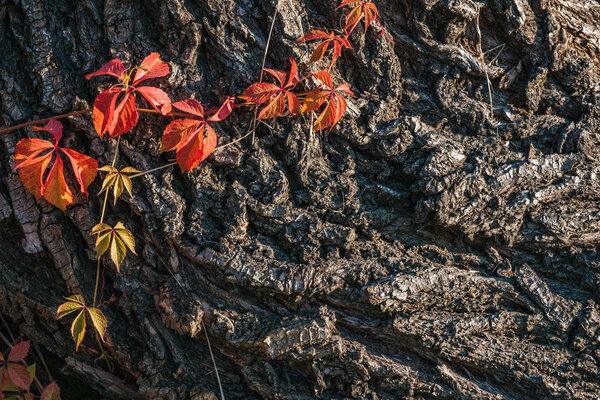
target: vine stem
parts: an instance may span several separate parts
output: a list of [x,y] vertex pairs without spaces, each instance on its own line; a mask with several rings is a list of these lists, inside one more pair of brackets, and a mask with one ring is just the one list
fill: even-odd
[[[0,130],[0,134],[6,133],[31,126],[44,124],[52,119],[56,120],[88,113],[93,111],[93,109],[86,109],[58,115],[49,118],[41,119],[36,120],[10,127]],[[180,117],[196,119],[199,117],[191,114],[176,112],[171,112],[165,115],[167,116]],[[136,108],[137,111],[145,113],[158,114],[162,115],[161,113],[153,109]]]
[[[100,263],[101,259],[98,257],[95,282],[93,301],[93,307],[96,307],[97,295],[99,282],[100,272]],[[101,216],[99,224],[103,223],[104,219],[107,202],[109,191],[107,190],[104,197]],[[121,136],[118,136],[117,142],[111,166],[113,167],[115,166],[119,150]]]

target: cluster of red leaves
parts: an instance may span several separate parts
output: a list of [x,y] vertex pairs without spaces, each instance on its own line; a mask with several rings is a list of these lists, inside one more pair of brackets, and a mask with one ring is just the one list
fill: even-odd
[[323,58],[330,45],[333,49],[332,59],[329,68],[331,68],[337,59],[341,56],[342,48],[353,49],[346,35],[337,35],[333,32],[329,33],[319,30],[311,30],[299,38],[294,41],[294,43],[299,44],[309,41],[317,40],[321,39],[322,41],[315,49],[311,56],[310,62],[313,63],[317,62]]
[[[98,162],[92,158],[71,149],[58,147],[58,143],[62,137],[63,128],[60,122],[51,119],[45,127],[33,127],[37,131],[46,131],[52,134],[53,143],[40,139],[22,139],[17,143],[14,156],[15,167],[23,184],[38,200],[42,197],[50,203],[63,210],[69,205],[73,203],[73,195],[66,182],[64,174],[64,163],[60,153],[65,155],[71,166],[76,180],[79,184],[81,192],[87,194],[87,188],[93,181],[97,174]],[[46,170],[54,157],[54,164],[47,175]]]
[[[245,100],[248,104],[256,106],[264,106],[258,115],[258,119],[270,119],[284,115],[286,108],[286,101],[288,114],[297,115],[322,109],[314,124],[314,130],[318,131],[333,127],[340,121],[347,109],[347,103],[342,93],[355,97],[347,82],[334,88],[333,81],[330,74],[331,68],[341,56],[343,49],[353,49],[348,39],[360,21],[364,21],[365,33],[374,22],[383,34],[384,32],[379,21],[379,13],[374,3],[370,0],[342,0],[338,8],[351,6],[351,11],[347,14],[342,34],[315,29],[308,32],[296,39],[294,43],[299,44],[311,41],[320,41],[311,56],[310,63],[315,63],[323,59],[327,52],[331,48],[331,59],[327,70],[309,74],[303,79],[299,79],[297,64],[294,60],[290,59],[292,65],[289,74],[283,71],[267,69],[263,70],[271,75],[278,81],[279,85],[263,82],[254,83],[248,87],[240,97]],[[303,93],[293,93],[294,88],[309,76],[314,77],[320,86],[316,88]]]
[[[5,399],[17,399],[34,400],[34,394],[29,392],[31,384],[35,375],[35,364],[27,368],[23,365],[26,357],[29,351],[30,345],[30,341],[23,341],[13,346],[6,358],[0,353],[0,400],[4,400],[6,395],[10,396]],[[60,400],[60,390],[55,383],[51,383],[45,387],[40,396],[40,400]],[[20,395],[20,397],[14,396],[15,393]]]
[[[93,120],[95,128],[101,137],[108,132],[110,138],[117,137],[131,130],[138,123],[138,114],[135,102],[136,93],[141,94],[150,104],[156,110],[165,115],[171,111],[171,101],[168,95],[161,89],[149,86],[136,86],[140,83],[148,79],[163,77],[171,73],[168,64],[161,60],[158,53],[151,53],[140,65],[128,71],[119,59],[113,59],[94,73],[86,75],[87,79],[100,75],[109,75],[117,78],[120,83],[100,93],[95,100],[93,112]],[[132,80],[130,79],[133,72],[136,72]]]
[[264,69],[279,82],[279,86],[270,83],[262,82],[255,83],[248,87],[240,97],[249,103],[255,105],[260,105],[267,103],[258,115],[258,119],[270,119],[275,118],[284,114],[287,100],[287,107],[290,114],[295,115],[300,115],[300,103],[297,97],[291,90],[299,83],[297,63],[290,58],[291,66],[289,74],[280,70]]
[[342,0],[340,6],[339,4],[338,9],[345,6],[350,6],[354,8],[347,15],[345,21],[344,31],[349,35],[363,18],[365,26],[365,34],[372,22],[377,22],[379,19],[379,13],[375,4],[370,0]]
[[341,94],[342,93],[355,97],[354,93],[351,91],[348,83],[344,83],[335,88],[333,84],[332,79],[329,73],[325,71],[320,71],[312,75],[316,78],[324,85],[324,88],[316,88],[304,94],[304,101],[302,107],[302,112],[310,112],[318,109],[325,104],[324,109],[315,121],[314,126],[315,131],[322,130],[334,126],[340,121],[346,110],[347,106],[347,102]]
[[[286,107],[286,100],[289,114],[294,115],[314,111],[323,106],[323,110],[314,123],[315,131],[331,128],[339,122],[346,110],[347,104],[341,93],[355,97],[347,82],[334,89],[331,75],[326,71],[320,71],[312,75],[319,81],[322,86],[306,92],[296,94],[291,91],[301,80],[297,77],[297,63],[291,58],[291,69],[289,74],[284,71],[265,69],[269,73],[279,82],[280,86],[264,82],[254,83],[239,97],[256,106],[260,106],[266,103],[258,115],[258,119],[268,119],[275,118],[284,114]],[[299,98],[304,99],[301,104]]]
[[[233,98],[228,98],[221,107],[210,118],[205,118],[206,113],[210,114],[212,110],[205,111],[202,105],[196,100],[190,99],[172,103],[169,97],[165,92],[158,88],[146,86],[138,87],[139,83],[147,79],[163,77],[170,73],[169,66],[161,60],[157,53],[151,53],[139,66],[127,71],[119,59],[112,60],[95,73],[87,75],[88,79],[93,76],[105,74],[114,76],[119,79],[120,84],[104,91],[97,96],[94,106],[93,118],[95,127],[101,137],[107,132],[110,138],[117,137],[130,130],[137,124],[138,116],[135,104],[135,94],[140,93],[151,105],[154,109],[164,115],[170,115],[173,107],[188,114],[190,118],[174,120],[166,128],[163,134],[161,152],[175,150],[177,161],[183,171],[189,171],[197,166],[212,153],[217,143],[216,133],[207,122],[215,122],[224,120],[231,112],[233,104]],[[135,74],[130,84],[131,75],[135,70]]]

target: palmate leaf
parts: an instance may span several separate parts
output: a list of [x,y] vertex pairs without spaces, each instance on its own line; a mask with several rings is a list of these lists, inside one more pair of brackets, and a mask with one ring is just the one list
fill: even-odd
[[313,52],[311,56],[310,62],[314,63],[322,59],[330,45],[333,49],[332,60],[330,64],[332,66],[336,59],[340,57],[341,55],[342,48],[352,49],[352,47],[345,35],[336,35],[333,32],[329,33],[319,30],[311,30],[293,42],[297,44],[303,43],[314,40],[322,40],[322,41]]
[[361,19],[364,19],[365,29],[365,34],[370,24],[379,19],[379,13],[375,4],[370,0],[342,0],[340,5],[336,8],[340,8],[348,5],[354,7],[346,17],[345,22],[344,31],[348,34],[353,31],[354,27],[359,23]]
[[347,108],[347,101],[343,98],[342,93],[355,97],[354,93],[350,89],[349,85],[345,83],[333,89],[333,82],[329,73],[325,71],[320,71],[312,75],[326,87],[314,89],[308,92],[304,93],[304,101],[302,105],[302,112],[309,112],[314,111],[325,105],[324,109],[314,122],[314,130],[319,131],[328,128],[333,128],[341,119]]
[[122,195],[124,188],[129,193],[130,197],[133,197],[132,190],[132,182],[130,177],[125,174],[135,174],[140,172],[139,170],[129,167],[124,168],[120,171],[111,166],[106,166],[98,169],[99,171],[108,172],[108,174],[104,180],[99,194],[109,190],[112,188],[114,203],[116,206],[117,199]]
[[[120,84],[105,90],[96,97],[93,110],[93,123],[98,134],[102,137],[106,134],[111,138],[117,137],[129,131],[137,125],[139,116],[135,105],[136,93],[140,93],[154,109],[165,115],[171,111],[171,102],[169,96],[161,89],[149,86],[137,87],[139,83],[148,79],[163,77],[171,73],[168,64],[161,60],[158,53],[152,53],[144,59],[140,65],[128,72],[123,65],[120,60],[112,60],[94,73],[86,75],[87,79],[100,75],[110,75],[118,78]],[[135,70],[135,76],[130,84],[131,75]]]
[[265,107],[258,113],[258,119],[271,119],[283,115],[285,111],[287,102],[287,108],[290,114],[295,115],[300,115],[300,103],[296,95],[291,91],[299,82],[297,65],[294,59],[289,59],[291,64],[289,73],[280,70],[264,69],[264,71],[270,74],[277,80],[280,85],[279,87],[271,83],[261,82],[255,83],[249,86],[239,97],[252,104],[259,106],[266,103]]
[[[73,171],[82,193],[87,194],[87,188],[93,181],[97,174],[97,161],[92,158],[71,149],[57,147],[62,135],[62,125],[57,120],[50,120],[45,127],[33,127],[37,131],[43,130],[52,133],[54,143],[39,139],[21,139],[16,146],[14,156],[15,166],[24,187],[39,200],[42,196],[45,200],[64,211],[68,205],[73,204],[73,195],[65,180],[63,159],[61,153],[66,157]],[[46,171],[54,155],[55,161],[49,172],[46,176]]]
[[110,249],[110,255],[111,259],[116,266],[118,271],[120,270],[120,265],[124,259],[128,250],[137,255],[135,248],[135,239],[129,230],[119,221],[113,228],[105,224],[97,224],[92,230],[92,235],[96,234],[98,237],[96,241],[96,251],[99,258]]
[[79,313],[72,323],[71,328],[71,333],[76,345],[76,352],[85,335],[86,327],[85,313],[89,314],[91,320],[95,330],[99,333],[100,338],[105,341],[106,330],[108,325],[106,318],[102,312],[98,309],[93,307],[87,307],[83,298],[81,295],[74,295],[65,299],[68,301],[60,305],[57,311],[57,318],[59,319],[75,311],[79,311]]
[[189,171],[197,166],[210,155],[217,145],[217,138],[216,133],[209,123],[221,121],[228,117],[232,110],[234,101],[234,98],[227,98],[221,106],[214,113],[211,117],[205,118],[205,110],[201,103],[194,99],[190,99],[173,103],[173,107],[197,117],[197,119],[177,119],[171,122],[165,129],[163,133],[161,148],[161,152],[176,150],[176,160],[183,171]]
[[30,342],[28,341],[21,341],[21,342],[12,347],[6,359],[0,353],[0,392],[4,390],[9,391],[18,391],[18,388],[28,391],[34,376],[30,375],[31,367],[28,370],[22,363],[29,352]]

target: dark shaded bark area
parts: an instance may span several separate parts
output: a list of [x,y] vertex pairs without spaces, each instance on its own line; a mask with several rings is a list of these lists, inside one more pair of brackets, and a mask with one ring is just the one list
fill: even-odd
[[[134,181],[135,198],[108,209],[108,224],[122,220],[136,233],[139,257],[128,256],[119,274],[107,262],[103,297],[119,299],[105,306],[116,369],[113,376],[95,363],[91,335],[75,354],[68,321],[55,321],[54,313],[63,296],[79,291],[90,300],[94,286],[95,258],[90,230],[99,219],[101,200],[93,195],[63,213],[27,193],[11,169],[15,142],[32,131],[3,135],[0,162],[0,309],[20,331],[64,363],[58,374],[69,373],[107,398],[214,399],[218,389],[201,322],[205,321],[227,399],[454,399],[597,398],[600,394],[599,219],[600,79],[600,4],[587,0],[376,0],[395,47],[370,31],[365,39],[353,36],[354,51],[345,52],[335,76],[348,81],[360,96],[350,104],[350,114],[329,134],[309,134],[310,121],[284,118],[259,127],[254,148],[247,140],[217,153],[195,171],[184,174],[173,168]],[[235,0],[92,0],[68,1],[0,0],[0,112],[6,125],[90,106],[96,94],[98,81],[88,82],[83,77],[116,56],[133,65],[151,51],[159,51],[174,72],[163,86],[177,101],[193,95],[211,105],[226,95],[238,94],[258,77],[275,1]],[[327,0],[281,0],[267,67],[284,68],[286,56],[308,61],[307,48],[289,43],[309,27],[337,27],[341,14]],[[164,120],[145,115],[136,129],[123,137],[120,164],[144,170],[163,165],[171,155],[157,154]],[[99,139],[87,115],[68,120],[64,143],[109,164],[114,144]],[[252,114],[241,110],[219,130],[221,144],[234,139],[249,128]],[[486,73],[492,84],[494,114],[491,118]],[[478,53],[479,27],[485,60]]]

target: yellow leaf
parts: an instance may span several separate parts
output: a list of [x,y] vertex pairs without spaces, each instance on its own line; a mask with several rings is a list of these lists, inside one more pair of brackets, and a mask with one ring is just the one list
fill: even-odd
[[106,318],[102,312],[96,308],[89,307],[87,310],[89,314],[93,324],[96,330],[99,334],[101,339],[104,341],[104,338],[108,324]]
[[111,238],[112,236],[112,232],[108,232],[96,239],[96,250],[98,257],[100,257],[108,250],[110,243]]
[[91,234],[92,235],[98,234],[104,232],[104,231],[112,229],[111,227],[106,224],[102,223],[100,223],[93,227]]
[[74,302],[68,301],[59,306],[58,310],[57,311],[57,318],[59,319],[83,307],[82,305]]
[[124,228],[122,229],[116,229],[116,231],[118,235],[122,240],[130,251],[137,255],[136,251],[135,250],[135,240],[133,236],[130,231]]
[[72,336],[75,342],[76,346],[76,352],[79,346],[83,339],[85,334],[86,325],[85,316],[85,312],[86,311],[82,310],[72,323],[71,330]]
[[113,239],[111,245],[111,258],[113,262],[114,262],[116,266],[118,271],[120,270],[120,265],[125,257],[126,253],[126,247],[124,243],[118,235],[113,235]]

